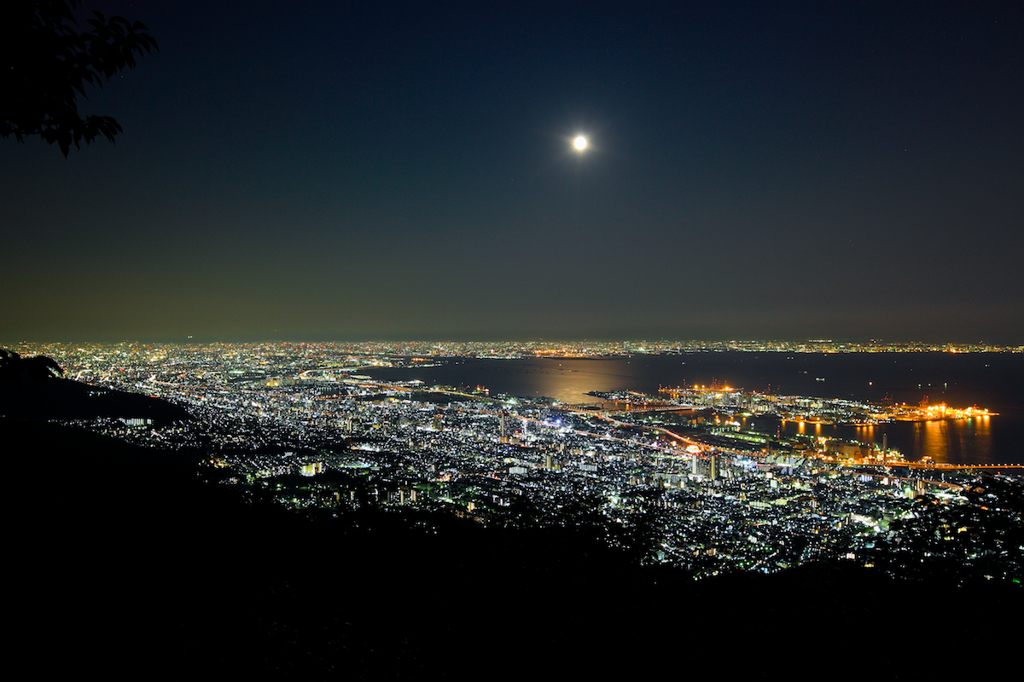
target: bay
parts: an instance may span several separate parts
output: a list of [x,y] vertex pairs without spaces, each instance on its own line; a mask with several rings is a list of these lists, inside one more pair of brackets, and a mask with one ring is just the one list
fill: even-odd
[[488,388],[492,395],[500,393],[531,398],[548,397],[571,404],[600,401],[585,394],[591,391],[634,390],[655,395],[664,386],[720,385],[784,395],[801,395],[877,402],[885,399],[917,405],[926,397],[931,404],[943,402],[953,407],[977,406],[999,413],[985,419],[904,422],[868,427],[803,425],[762,418],[748,419],[746,426],[774,434],[781,428],[790,434],[813,428],[816,434],[881,445],[884,439],[911,461],[930,455],[935,461],[963,464],[1024,464],[1024,392],[1024,353],[836,353],[832,354],[723,352],[694,352],[675,355],[639,355],[630,357],[493,359],[451,358],[434,367],[369,368],[364,373],[382,380],[421,380],[428,384]]

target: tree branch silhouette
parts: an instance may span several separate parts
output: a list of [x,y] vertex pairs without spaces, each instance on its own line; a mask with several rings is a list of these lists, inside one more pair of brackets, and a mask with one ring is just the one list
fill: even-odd
[[37,0],[29,3],[20,3],[0,14],[0,56],[0,93],[0,136],[16,138],[20,143],[36,134],[50,144],[57,143],[66,158],[73,143],[79,150],[82,142],[89,143],[102,136],[113,142],[116,135],[124,131],[114,117],[95,115],[82,116],[78,109],[78,96],[88,99],[86,85],[101,86],[123,68],[135,68],[136,57],[159,49],[146,26],[118,16],[108,18],[94,10],[88,30],[79,31],[73,13],[80,0]]

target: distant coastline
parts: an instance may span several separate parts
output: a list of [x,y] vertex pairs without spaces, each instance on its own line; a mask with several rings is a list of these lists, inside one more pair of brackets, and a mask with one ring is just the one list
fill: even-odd
[[[512,342],[332,343],[186,344],[14,344],[9,347],[25,356],[40,354],[54,358],[74,378],[94,385],[146,393],[148,381],[224,381],[229,385],[258,381],[285,384],[308,381],[329,382],[342,376],[401,381],[420,380],[428,386],[484,387],[493,395],[548,396],[567,404],[593,401],[588,392],[629,389],[655,395],[664,386],[725,385],[768,394],[918,405],[927,398],[929,404],[990,410],[986,423],[945,419],[882,424],[830,425],[809,420],[777,422],[751,415],[752,429],[799,433],[815,429],[841,438],[879,445],[886,440],[911,460],[926,457],[953,463],[1024,462],[1024,396],[1024,353],[985,346],[964,347],[951,344],[868,344],[875,352],[855,352],[850,344],[820,340],[789,345],[775,342],[727,342],[682,344],[637,342]],[[572,358],[567,351],[587,355]]]

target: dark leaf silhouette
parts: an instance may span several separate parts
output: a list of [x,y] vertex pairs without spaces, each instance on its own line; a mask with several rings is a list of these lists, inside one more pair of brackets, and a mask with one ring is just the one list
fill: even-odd
[[66,158],[72,144],[77,148],[101,136],[112,141],[123,129],[113,117],[98,115],[80,115],[77,97],[87,98],[86,85],[99,86],[123,68],[135,68],[136,57],[159,48],[144,24],[116,16],[107,19],[97,11],[88,22],[90,29],[80,32],[72,10],[79,5],[78,0],[38,0],[19,4],[5,11],[0,22],[0,93],[0,135],[22,141],[36,134],[50,144],[57,143]]

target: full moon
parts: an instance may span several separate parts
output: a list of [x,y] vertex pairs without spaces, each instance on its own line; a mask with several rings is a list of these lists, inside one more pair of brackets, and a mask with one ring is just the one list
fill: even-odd
[[576,149],[582,151],[587,147],[587,140],[584,136],[579,136],[574,139],[573,144]]

